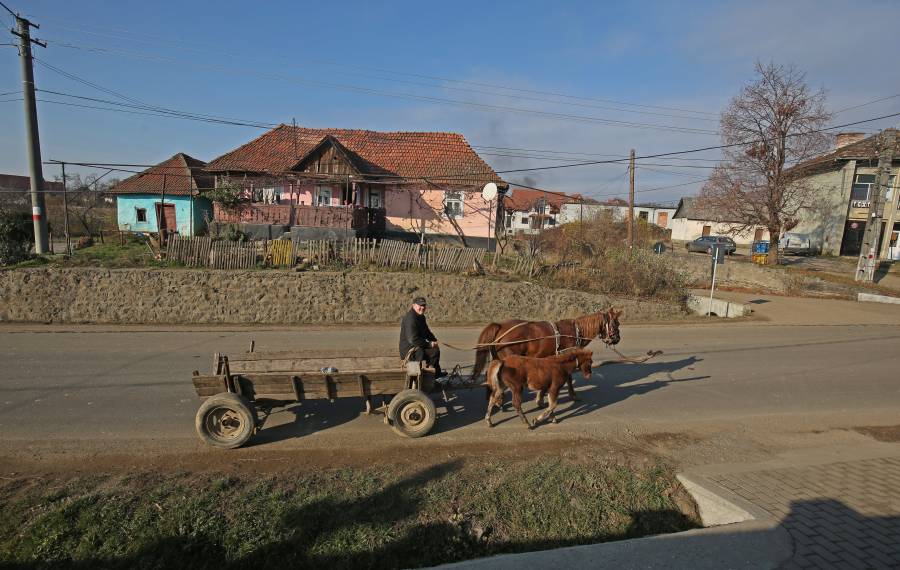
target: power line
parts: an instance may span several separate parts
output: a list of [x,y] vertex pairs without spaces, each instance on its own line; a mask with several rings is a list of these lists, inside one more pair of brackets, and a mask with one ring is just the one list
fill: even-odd
[[[673,107],[643,104],[601,98],[578,96],[556,92],[518,88],[490,83],[471,81],[378,68],[355,65],[326,60],[318,59],[316,63],[334,67],[389,74],[441,82],[441,84],[432,84],[387,78],[382,76],[364,75],[368,77],[401,83],[445,89],[483,93],[491,95],[543,101],[566,105],[587,106],[610,109],[609,107],[572,103],[493,92],[486,92],[478,90],[450,87],[445,83],[451,83],[496,89],[513,93],[523,93],[561,98],[573,101],[586,101],[634,107],[641,109],[655,109],[700,115],[693,117],[678,117],[693,120],[718,120],[705,118],[700,116],[716,116],[716,113]],[[119,29],[125,36],[94,31],[84,28],[62,25],[58,28],[94,35],[165,46],[176,45],[204,45],[214,48],[217,56],[228,55],[232,57],[238,57],[244,54],[223,54],[219,46],[203,42],[193,42],[168,38]],[[643,111],[612,108],[619,111],[669,116],[673,115]],[[214,53],[207,50],[190,49],[198,53]],[[160,41],[135,38],[136,34],[145,38],[155,38]]]
[[67,97],[112,105],[141,110],[153,111],[160,114],[170,115],[176,118],[182,118],[207,122],[211,122],[241,126],[246,126],[266,129],[270,129],[277,125],[269,124],[242,122],[241,120],[215,116],[184,112],[165,108],[148,105],[138,105],[122,103],[113,101],[64,93],[45,89],[35,89],[37,91],[54,95]]
[[[495,172],[499,174],[567,168],[581,166],[607,164],[621,162],[622,159],[611,160],[591,161],[522,169],[513,169]],[[636,159],[660,158],[677,155],[716,150],[749,144],[761,141],[747,141],[743,143],[735,143],[728,145],[718,145],[683,151],[660,153],[638,157]],[[806,133],[798,133],[788,136],[795,136],[827,131],[898,116],[900,113],[897,113],[817,130]],[[221,121],[217,119],[213,120],[194,115],[190,116],[182,112],[171,110],[164,110],[162,116],[173,116],[179,118],[191,118],[195,120],[205,120],[209,122],[223,122],[227,124],[235,124],[235,121]],[[137,114],[146,114],[159,116],[159,113],[144,113],[137,111],[128,111],[120,109],[101,108],[57,101],[45,100],[47,102],[78,107],[95,108],[101,110],[112,110]],[[494,172],[486,173],[471,172],[464,175],[465,179],[480,175],[494,174]],[[117,105],[125,105],[120,103],[105,101],[107,103]],[[246,123],[241,126],[259,126]],[[452,177],[441,177],[446,180]]]
[[[355,85],[336,83],[277,73],[265,73],[250,69],[246,69],[230,66],[190,63],[165,57],[153,56],[160,61],[176,62],[182,67],[190,67],[232,71],[236,70],[268,79],[285,80],[316,86],[398,99],[413,100],[445,105],[466,107],[489,111],[496,111],[570,121],[602,124],[612,126],[697,134],[718,135],[718,131],[652,123],[642,123],[584,115],[580,115],[501,105],[401,92],[388,91]],[[117,50],[106,48],[90,48],[89,51],[122,55],[133,57],[128,52],[142,54],[131,50]],[[53,42],[62,47],[83,49],[77,45],[59,42]]]
[[[271,123],[251,122],[247,122],[232,118],[203,115],[159,107],[151,106],[146,107],[151,110],[158,110],[163,113],[176,118],[180,118],[225,124],[229,124],[241,126],[248,126],[256,128],[270,128],[276,125]],[[137,101],[136,99],[127,96],[108,89],[64,71],[49,65],[44,62],[40,62],[50,68],[83,83],[114,94],[127,99]],[[662,158],[665,160],[710,160],[708,159],[665,158],[665,155],[650,155],[651,158]],[[862,123],[881,119],[886,117],[873,119],[829,128],[823,130],[831,130]],[[369,132],[377,138],[388,139],[392,137],[387,133]],[[568,167],[568,164],[549,167],[536,168],[533,170],[563,167]],[[700,150],[713,150],[727,148],[724,146],[716,146]],[[94,100],[115,105],[125,105],[116,102],[101,100]],[[493,147],[473,145],[473,148],[510,148],[508,147]],[[538,159],[544,159],[543,157],[527,156],[521,156],[521,158]],[[83,97],[56,92],[56,94],[65,96],[83,98]],[[101,110],[117,110],[115,109],[106,109],[98,107],[84,106],[86,108],[91,108]],[[614,161],[596,161],[596,163],[617,162],[626,157],[621,157],[621,159]],[[565,151],[552,151],[542,150],[537,152],[551,152],[562,153]],[[566,153],[569,154],[579,154],[590,156],[592,155],[588,153]],[[315,138],[317,142],[321,138],[311,135],[307,138]],[[614,156],[618,157],[621,155],[595,155],[598,156]],[[430,142],[427,146],[435,146]],[[486,155],[491,155],[492,153],[482,153]],[[497,156],[505,156],[503,155],[494,153]],[[646,158],[640,156],[638,160]],[[55,102],[53,103],[65,104],[61,102]],[[887,117],[894,116],[889,114]],[[49,100],[45,102],[54,102]],[[417,144],[423,144],[423,141]],[[517,157],[511,155],[508,157]]]
[[[182,111],[149,104],[129,96],[105,87],[68,72],[36,58],[34,58],[38,63],[47,68],[68,78],[106,93],[114,95],[127,101],[140,108],[163,112],[207,119],[213,119],[241,123],[241,126],[250,126],[257,127],[262,124],[267,128],[278,126],[273,124],[254,121],[246,121],[229,117],[225,117],[201,114]],[[88,98],[58,92],[44,91],[64,96],[88,99]],[[121,103],[96,99],[95,101],[118,105],[126,106]]]
[[[763,142],[770,139],[758,139],[745,142],[711,146],[681,151],[676,151],[646,155],[635,158],[637,159],[646,159],[708,151],[749,145],[755,143]],[[786,135],[790,137],[803,136],[817,133],[830,131],[856,125],[885,119],[900,116],[900,112],[873,118],[800,133],[795,133]],[[560,165],[511,170],[497,171],[496,174],[546,170],[603,164],[617,161],[604,160],[602,161],[590,161]]]
[[1,1],[0,2],[0,6],[1,6],[11,15],[15,18],[18,18],[18,15],[9,8],[6,4]]
[[893,99],[900,97],[900,94],[896,94],[884,97],[883,97],[870,101],[861,104],[848,107],[833,112],[834,116],[835,115],[842,113],[846,111],[855,109],[863,107],[888,100]]

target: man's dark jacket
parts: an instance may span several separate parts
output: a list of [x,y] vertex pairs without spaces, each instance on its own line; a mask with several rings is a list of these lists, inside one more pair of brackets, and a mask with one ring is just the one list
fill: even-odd
[[400,354],[401,358],[405,358],[412,347],[419,347],[424,349],[430,347],[430,342],[438,340],[428,327],[425,316],[417,314],[413,309],[410,309],[403,318],[401,322],[401,330],[399,346]]

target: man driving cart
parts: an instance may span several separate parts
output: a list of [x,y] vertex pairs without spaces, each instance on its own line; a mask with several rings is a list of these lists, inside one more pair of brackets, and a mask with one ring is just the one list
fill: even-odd
[[437,338],[428,327],[425,315],[427,308],[426,298],[422,297],[415,297],[409,310],[404,316],[401,322],[401,327],[399,345],[400,357],[409,361],[425,361],[427,365],[434,368],[436,379],[444,375],[440,366],[440,350]]

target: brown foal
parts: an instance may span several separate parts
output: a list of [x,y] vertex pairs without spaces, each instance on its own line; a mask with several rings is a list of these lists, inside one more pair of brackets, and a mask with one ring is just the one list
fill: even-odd
[[[571,376],[578,368],[586,378],[591,377],[592,351],[577,349],[557,355],[540,358],[535,358],[513,355],[491,361],[487,371],[487,385],[491,393],[489,399],[485,420],[489,427],[493,427],[491,419],[494,408],[502,405],[504,388],[510,387],[513,405],[527,427],[531,429],[548,417],[556,424],[555,411],[559,391],[564,384],[571,381]],[[548,395],[549,406],[533,423],[529,422],[522,409],[522,391],[526,387]]]

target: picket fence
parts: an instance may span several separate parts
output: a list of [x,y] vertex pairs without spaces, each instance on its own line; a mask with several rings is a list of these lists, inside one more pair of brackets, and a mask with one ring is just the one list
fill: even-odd
[[166,259],[193,267],[208,267],[218,269],[249,269],[261,262],[273,267],[291,267],[301,262],[309,264],[326,265],[337,262],[352,266],[367,265],[405,269],[419,268],[437,271],[466,271],[482,264],[487,251],[482,248],[462,248],[438,245],[425,245],[392,240],[355,239],[339,240],[274,240],[243,242],[212,241],[210,237],[183,237],[175,235],[169,237],[166,249]]

